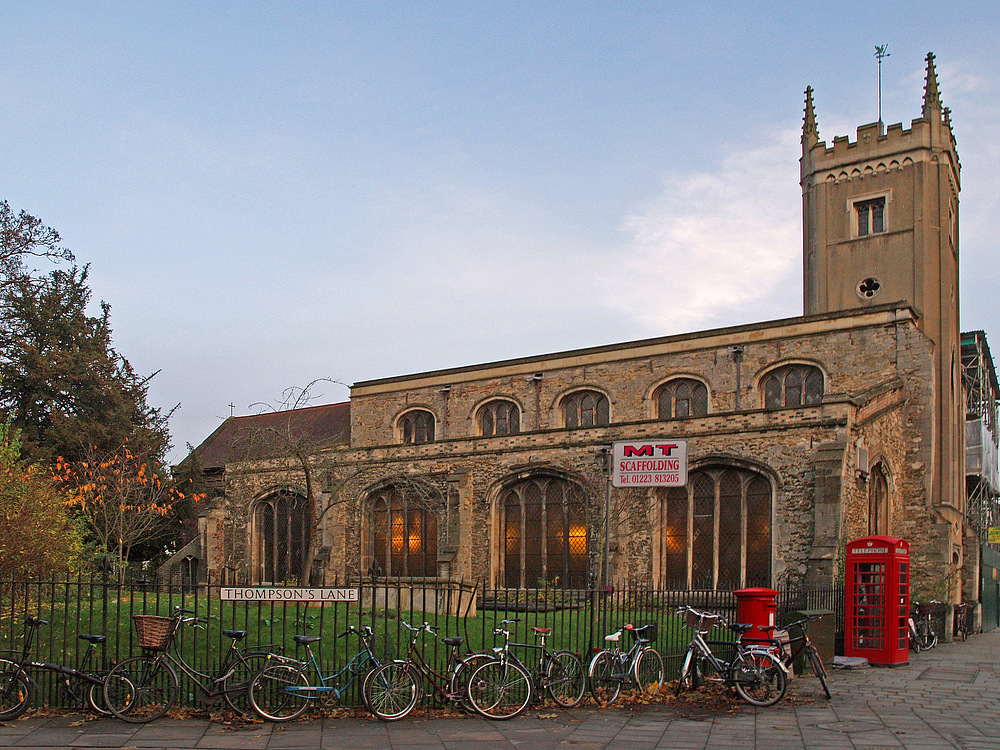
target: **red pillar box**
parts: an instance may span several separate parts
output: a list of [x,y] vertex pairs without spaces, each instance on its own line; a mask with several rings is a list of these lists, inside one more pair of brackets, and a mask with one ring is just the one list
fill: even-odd
[[737,599],[737,622],[745,624],[753,624],[754,628],[747,632],[743,637],[748,640],[773,638],[773,632],[764,628],[774,628],[776,620],[777,600],[778,591],[765,588],[749,588],[733,591],[734,595]]
[[848,543],[846,552],[845,656],[866,658],[873,665],[894,666],[908,663],[908,629],[910,566],[908,541],[886,536],[870,536]]

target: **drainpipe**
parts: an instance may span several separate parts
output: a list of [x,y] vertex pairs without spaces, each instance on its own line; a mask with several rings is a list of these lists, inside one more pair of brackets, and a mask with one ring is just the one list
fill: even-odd
[[741,409],[741,363],[743,359],[744,350],[742,346],[736,345],[728,347],[728,353],[733,361],[735,369],[735,410],[738,411]]

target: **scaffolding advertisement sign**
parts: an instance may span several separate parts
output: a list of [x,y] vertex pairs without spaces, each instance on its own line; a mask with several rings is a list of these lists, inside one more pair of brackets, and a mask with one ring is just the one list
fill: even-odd
[[620,441],[612,444],[612,487],[644,487],[683,486],[687,484],[687,468],[688,448],[686,440],[662,440]]

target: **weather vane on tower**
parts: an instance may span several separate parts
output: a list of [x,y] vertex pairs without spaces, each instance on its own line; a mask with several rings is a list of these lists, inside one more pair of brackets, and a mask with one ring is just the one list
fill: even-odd
[[876,44],[874,56],[877,58],[878,66],[878,122],[882,125],[882,98],[881,75],[881,70],[882,60],[891,55],[887,51],[887,43],[880,46]]

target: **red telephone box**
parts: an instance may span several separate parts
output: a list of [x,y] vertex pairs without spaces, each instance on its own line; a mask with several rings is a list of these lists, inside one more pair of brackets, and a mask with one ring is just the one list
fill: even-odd
[[908,631],[910,571],[909,544],[905,540],[886,536],[869,536],[848,543],[846,553],[846,591],[845,656],[864,657],[872,664],[892,666],[908,663]]

